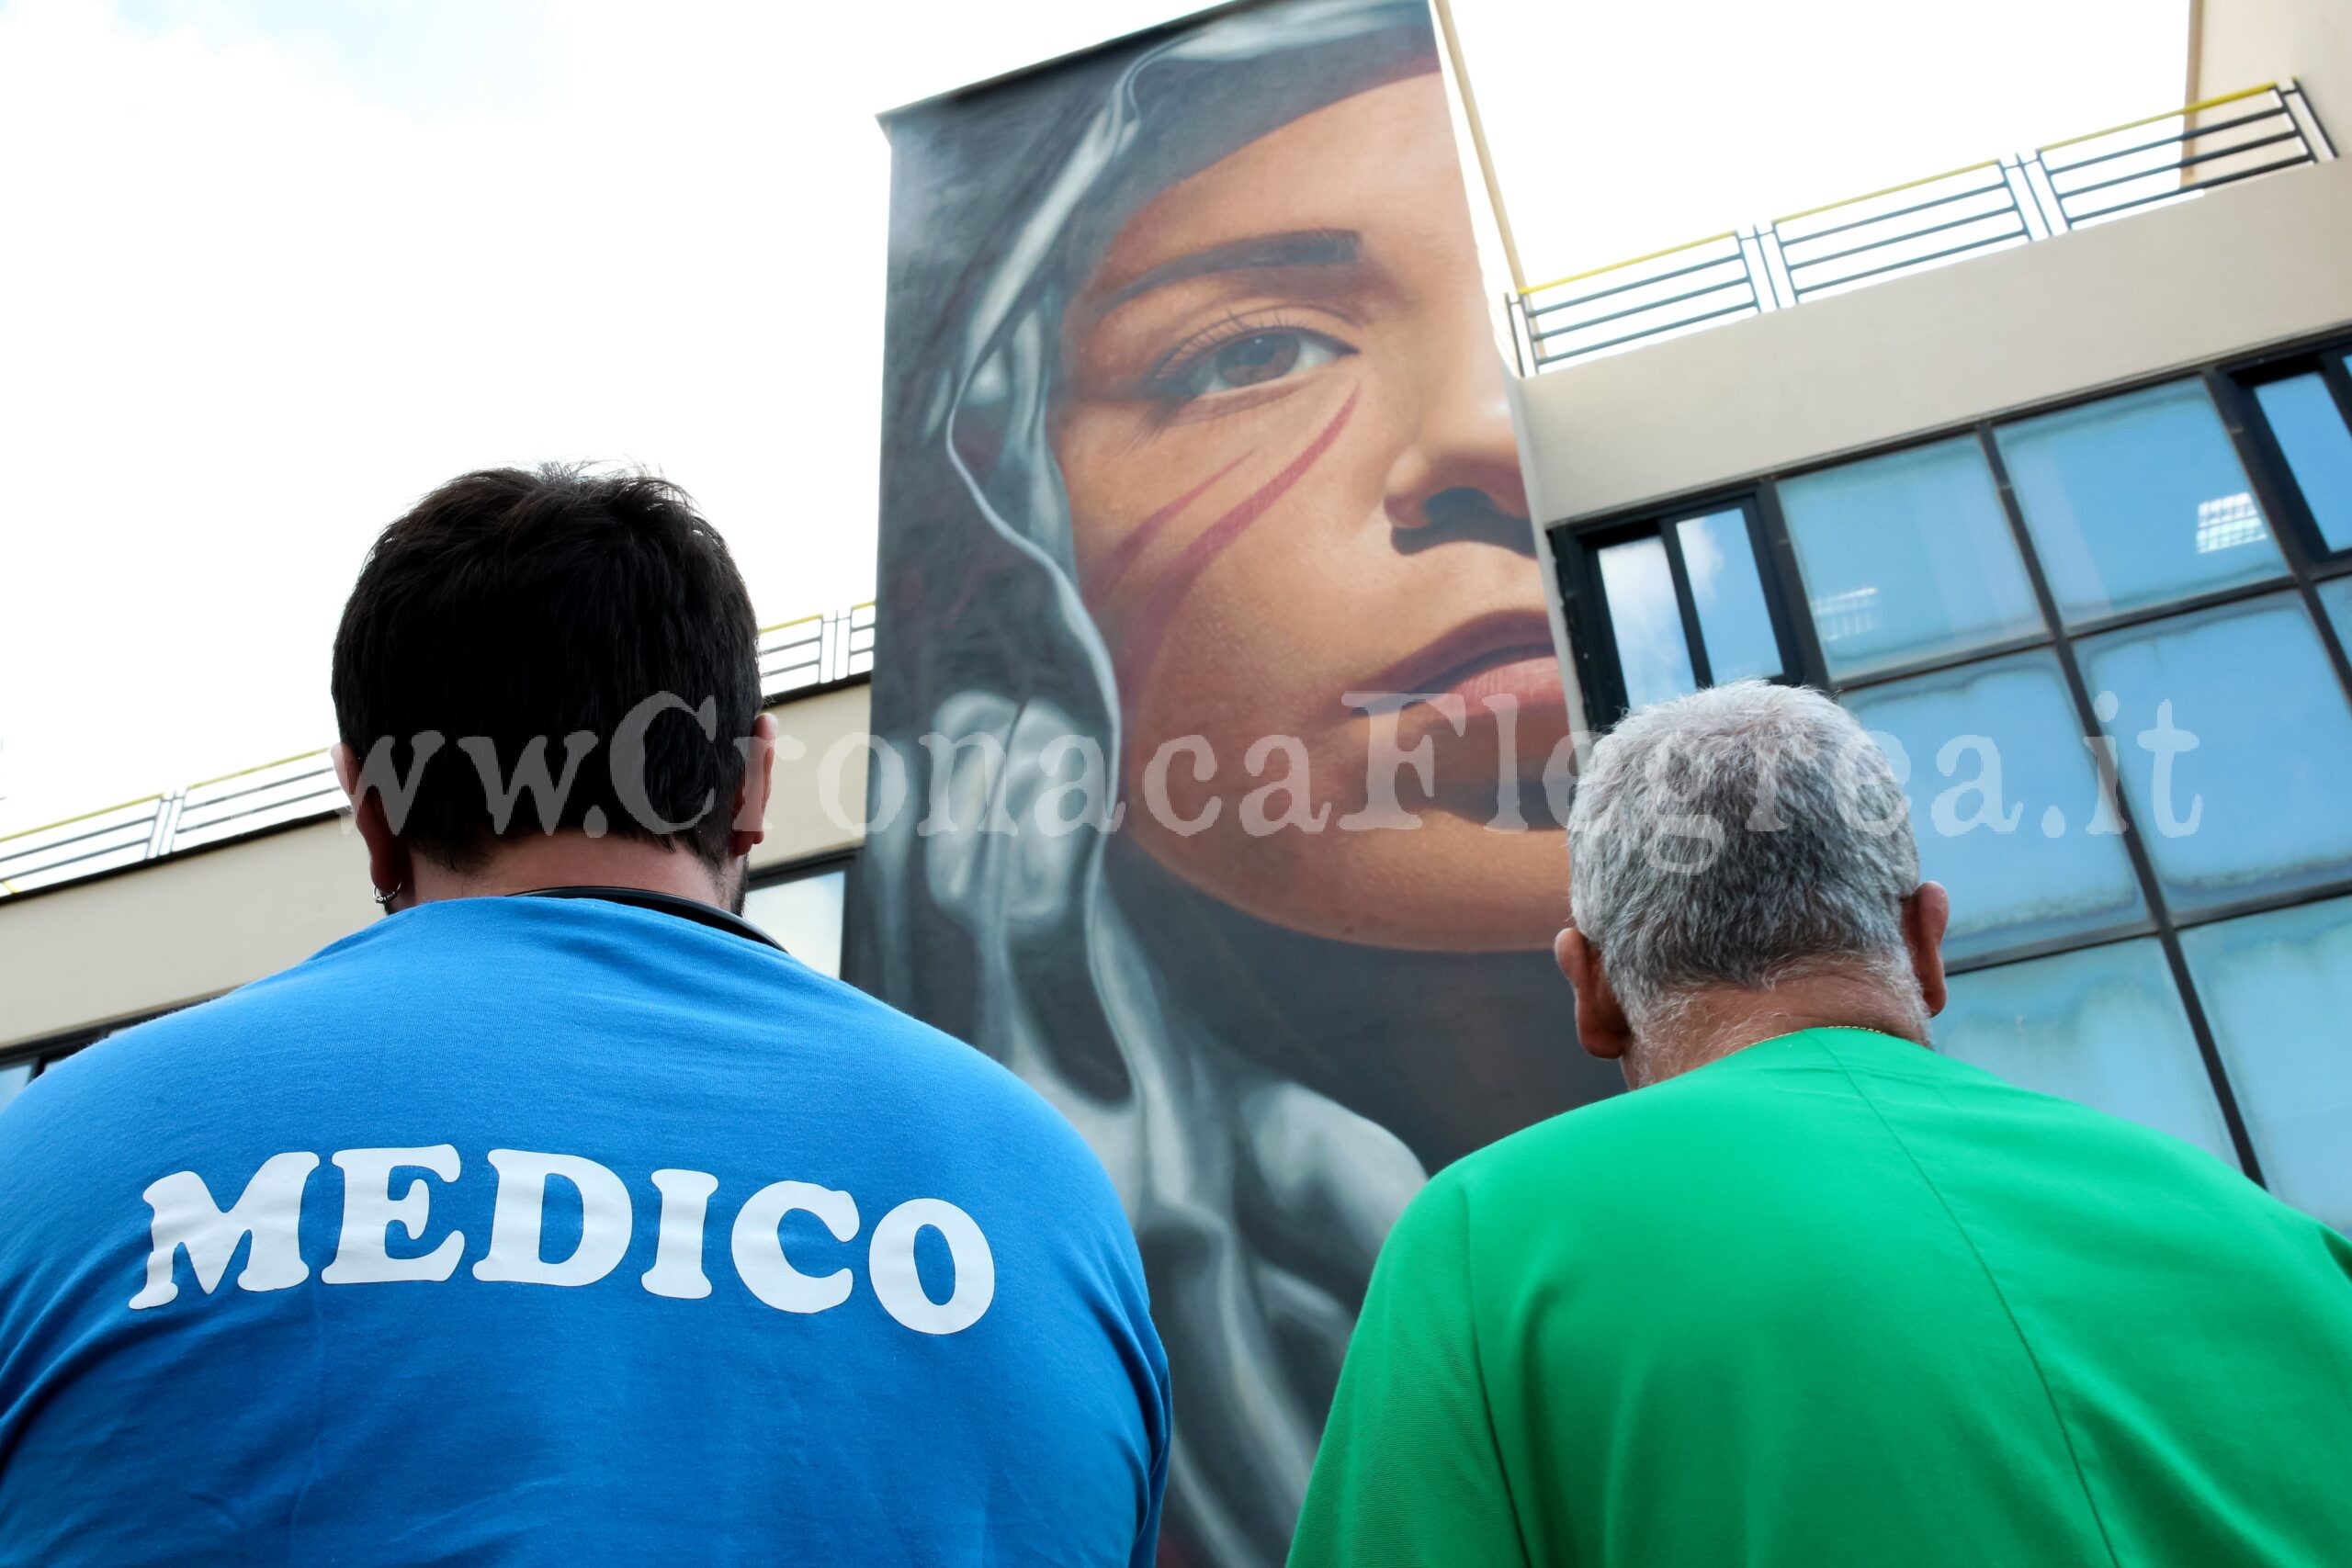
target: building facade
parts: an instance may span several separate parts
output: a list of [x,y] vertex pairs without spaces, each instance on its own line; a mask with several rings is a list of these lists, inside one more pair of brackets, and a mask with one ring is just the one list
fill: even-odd
[[[1417,520],[1412,570],[1468,560],[1547,615],[1577,741],[1645,702],[1733,678],[1807,682],[1847,703],[1905,773],[1926,872],[1952,889],[1951,993],[1935,1048],[2181,1136],[2342,1229],[2352,1214],[2352,171],[2326,138],[2331,118],[2352,130],[2352,23],[2318,0],[2206,0],[2195,12],[2189,107],[1507,297],[1499,378],[1477,307],[1417,325],[1431,353],[1477,339],[1446,460],[1513,504]],[[1126,678],[1111,586],[1153,558],[1114,540],[1081,571],[1082,454],[1020,448],[1045,431],[1061,285],[1012,265],[1142,234],[1196,175],[1296,159],[1318,194],[1377,141],[1443,138],[1436,43],[1417,4],[1298,6],[1328,39],[1287,28],[1285,0],[1265,0],[1159,30],[900,117],[944,174],[903,195],[893,310],[904,310],[896,481],[933,462],[943,484],[886,517],[883,602],[770,646],[784,747],[749,912],[808,962],[871,987],[1015,1063],[1093,1138],[1138,1218],[1179,1367],[1183,1458],[1170,1533],[1190,1562],[1277,1562],[1370,1257],[1424,1172],[1501,1127],[1477,1097],[1524,1119],[1611,1090],[1574,1051],[1542,939],[1449,941],[1502,915],[1444,903],[1451,888],[1501,886],[1486,823],[1433,844],[1442,874],[1408,877],[1427,931],[1326,930],[1288,898],[1319,886],[1351,911],[1346,857],[1301,850],[1270,889],[1232,865],[1152,863],[1132,843],[933,834],[943,802],[1028,807],[1057,786],[1052,748]],[[362,851],[308,758],[0,842],[0,1103],[61,1055],[284,966],[373,919]],[[1374,407],[1334,383],[1293,447],[1254,438],[1102,513],[1145,520],[1179,567],[1206,562],[1182,529],[1237,536]],[[987,559],[950,571],[931,528],[967,490],[1030,595],[973,606]],[[1135,151],[1132,189],[1069,222],[1048,133]],[[1463,587],[1379,577],[1385,560],[1323,578],[1327,625],[1400,615]],[[1278,687],[1285,661],[1235,615],[1195,672],[1203,683],[1261,655],[1246,697]],[[1559,825],[1530,769],[1516,847],[1555,902]],[[1263,375],[1287,315],[1186,371],[1188,389]],[[1002,728],[998,773],[968,776],[928,745],[955,720]],[[1282,211],[1285,265],[1338,273],[1334,220]],[[1193,119],[1082,137],[1094,102],[1151,107],[1154,80]],[[1164,717],[1132,686],[1094,717],[1112,761]],[[1445,241],[1462,209],[1452,151],[1419,204]],[[1291,344],[1295,366],[1369,365],[1370,345]],[[939,330],[906,303],[1010,312]],[[971,234],[933,245],[921,237],[951,196]],[[958,163],[967,148],[988,170],[1035,178],[1000,193]],[[1007,654],[1039,628],[1061,632],[1053,660]],[[1240,491],[1170,519],[1227,473]],[[1207,275],[1181,255],[1148,269],[1183,282]],[[1154,1247],[1149,1214],[1193,1228]]]
[[[1593,729],[1643,701],[1741,676],[1805,682],[1838,695],[1905,770],[1926,872],[1952,890],[1952,1002],[1935,1029],[1939,1050],[2188,1138],[2340,1228],[2352,1216],[2352,817],[2340,783],[2352,761],[2352,165],[2335,160],[2318,114],[2352,102],[2352,28],[2331,7],[2211,0],[2197,19],[2204,110],[1829,211],[1813,250],[1781,231],[1767,310],[1544,367],[1513,382],[1520,429],[1564,647]],[[1734,265],[1623,291],[1588,314],[1681,292],[1744,270]],[[1838,267],[1805,270],[1830,249],[1847,274],[1894,263],[1895,276],[1838,291]],[[1913,272],[1903,257],[1983,239],[1982,252]],[[2270,71],[2287,89],[2246,93],[2215,71]],[[2050,196],[2103,185],[2071,215],[2045,222]]]

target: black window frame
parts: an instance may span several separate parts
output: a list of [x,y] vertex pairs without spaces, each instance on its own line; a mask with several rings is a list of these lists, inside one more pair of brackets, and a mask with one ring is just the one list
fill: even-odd
[[1627,710],[1627,695],[1598,559],[1603,548],[1648,537],[1658,537],[1666,556],[1695,682],[1702,687],[1713,684],[1712,666],[1679,537],[1680,524],[1728,511],[1739,511],[1746,525],[1781,663],[1776,683],[1800,683],[1817,660],[1817,649],[1806,650],[1802,639],[1810,634],[1809,621],[1801,626],[1778,589],[1778,567],[1773,558],[1777,517],[1767,522],[1763,487],[1752,485],[1695,496],[1686,504],[1616,519],[1577,532],[1572,549],[1563,549],[1555,536],[1554,564],[1572,653],[1585,698],[1608,718],[1594,728],[1611,728]]
[[855,917],[861,880],[854,871],[862,848],[852,849],[831,851],[763,867],[746,874],[744,887],[746,897],[761,890],[834,872],[842,873],[842,913],[840,951],[841,977],[845,977],[852,968],[851,942],[859,926]]
[[[1598,553],[1607,546],[1656,534],[1664,537],[1696,682],[1708,685],[1703,643],[1674,529],[1681,520],[1738,506],[1749,519],[1757,565],[1785,663],[1780,683],[1809,685],[1835,696],[2034,650],[2048,649],[2056,659],[2083,739],[2104,738],[2076,649],[2086,637],[2289,592],[2301,598],[2348,705],[2352,709],[2352,657],[2318,590],[2352,573],[2352,548],[2329,549],[2253,389],[2266,382],[2317,371],[2352,431],[2352,326],[2341,326],[2289,344],[2148,374],[1645,503],[1544,526],[1576,671],[1595,734],[1613,727],[1626,713],[1624,682],[1599,573]],[[2190,379],[2205,387],[2278,549],[2281,571],[2253,582],[2067,624],[2055,600],[1996,437],[1997,429],[2035,417]],[[1973,434],[1988,468],[2041,619],[2040,631],[1838,680],[1828,671],[1778,491],[1781,484],[1803,476]],[[2180,941],[2181,931],[2221,921],[2352,896],[2352,873],[2293,892],[2246,898],[2191,912],[2173,911],[2125,793],[2108,775],[2101,787],[2117,818],[2148,914],[2091,931],[1991,950],[1951,964],[1955,976],[2151,937],[2159,942],[2239,1161],[2250,1179],[2263,1180],[2261,1166]]]

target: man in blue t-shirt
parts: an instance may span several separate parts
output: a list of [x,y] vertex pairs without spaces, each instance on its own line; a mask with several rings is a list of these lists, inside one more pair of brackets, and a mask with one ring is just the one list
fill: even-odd
[[759,714],[752,615],[724,545],[678,491],[650,478],[551,469],[469,474],[428,497],[379,537],[346,608],[334,651],[339,766],[389,918],[275,977],[117,1036],[46,1073],[0,1119],[0,1563],[1131,1563],[1152,1560],[1168,1451],[1168,1378],[1133,1241],[1108,1178],[1070,1126],[984,1056],[797,963],[734,915],[767,798],[772,720]]

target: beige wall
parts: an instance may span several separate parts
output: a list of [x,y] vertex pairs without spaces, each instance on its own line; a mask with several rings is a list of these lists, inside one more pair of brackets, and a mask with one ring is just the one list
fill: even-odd
[[[363,847],[341,817],[0,903],[0,1047],[208,998],[290,964],[374,919]],[[863,684],[786,704],[775,710],[784,738],[767,822],[768,838],[752,859],[756,871],[855,848],[864,814],[866,754],[853,742],[867,727],[868,688]],[[829,795],[821,761],[837,748],[841,760]]]
[[2298,78],[2330,136],[2342,149],[2346,134],[2352,133],[2352,5],[2344,0],[2198,0],[2192,20],[2192,99],[2199,99],[2272,81]]
[[[775,710],[783,740],[775,770],[775,787],[766,818],[767,838],[751,857],[753,872],[854,849],[863,840],[857,825],[865,820],[868,753],[858,741],[869,728],[870,687],[863,683],[786,705]],[[836,758],[829,781],[826,758]]]
[[1729,481],[2352,321],[2352,158],[2215,190],[2193,201],[1529,378],[1515,399],[1522,458],[1538,522],[1593,514]]
[[0,904],[0,1045],[150,1011],[218,993],[286,965],[363,926],[373,915],[364,848],[338,818]]

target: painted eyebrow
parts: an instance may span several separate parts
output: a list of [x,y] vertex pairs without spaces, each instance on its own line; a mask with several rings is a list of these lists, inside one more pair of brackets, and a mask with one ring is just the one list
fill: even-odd
[[1097,310],[1103,315],[1144,293],[1191,278],[1224,272],[1350,265],[1357,261],[1360,249],[1359,234],[1350,231],[1308,231],[1250,237],[1212,245],[1149,268],[1106,297]]

